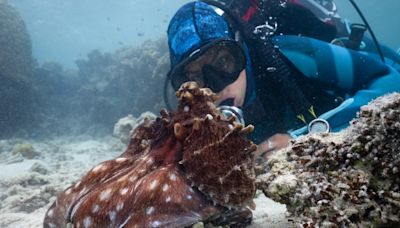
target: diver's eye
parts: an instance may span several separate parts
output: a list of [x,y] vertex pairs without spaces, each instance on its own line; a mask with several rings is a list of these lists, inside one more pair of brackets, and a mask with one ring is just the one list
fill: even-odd
[[234,60],[232,56],[228,54],[225,54],[220,56],[216,59],[214,67],[215,66],[219,67],[217,68],[225,72],[229,72],[229,73],[233,71],[234,65],[235,60]]
[[217,65],[221,67],[225,67],[227,63],[227,58],[225,56],[218,58],[218,59],[216,63]]

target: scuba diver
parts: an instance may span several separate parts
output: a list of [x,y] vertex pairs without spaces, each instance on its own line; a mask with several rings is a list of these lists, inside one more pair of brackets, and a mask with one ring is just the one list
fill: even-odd
[[256,127],[250,137],[258,146],[258,155],[266,155],[289,144],[290,139],[311,132],[336,132],[346,127],[355,116],[360,107],[377,97],[391,92],[400,91],[400,56],[385,46],[374,46],[374,40],[364,35],[366,27],[359,24],[352,25],[337,14],[335,4],[330,0],[230,0],[210,1],[205,0],[187,3],[178,10],[171,20],[167,31],[171,65],[166,83],[171,82],[173,89],[177,90],[185,81],[196,81],[201,86],[209,88],[218,95],[217,105],[224,107],[237,107],[238,113],[242,112],[244,121]]

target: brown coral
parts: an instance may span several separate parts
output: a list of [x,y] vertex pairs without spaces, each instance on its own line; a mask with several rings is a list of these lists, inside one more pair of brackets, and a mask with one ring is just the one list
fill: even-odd
[[305,227],[400,227],[400,179],[398,171],[400,166],[400,94],[392,94],[378,99],[363,107],[359,114],[359,118],[354,120],[349,128],[339,134],[323,135],[312,135],[297,140],[290,149],[283,151],[269,161],[270,172],[258,178],[259,187],[268,196],[278,201],[286,204],[294,222]]

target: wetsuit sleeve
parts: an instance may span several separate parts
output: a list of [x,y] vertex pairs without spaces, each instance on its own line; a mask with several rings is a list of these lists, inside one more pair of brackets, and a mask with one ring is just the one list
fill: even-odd
[[[344,91],[347,95],[344,101],[341,105],[317,117],[327,120],[330,125],[332,131],[336,132],[348,126],[350,120],[355,117],[361,106],[365,105],[373,99],[391,92],[400,91],[400,73],[393,68],[381,62],[377,56],[366,53],[353,51],[327,43],[307,38],[300,38],[296,37],[296,49],[288,48],[288,43],[280,42],[282,52],[305,76],[310,78],[314,81],[326,85],[337,90]],[[289,133],[294,137],[307,133],[307,126]],[[290,43],[294,42],[294,37],[289,37]]]

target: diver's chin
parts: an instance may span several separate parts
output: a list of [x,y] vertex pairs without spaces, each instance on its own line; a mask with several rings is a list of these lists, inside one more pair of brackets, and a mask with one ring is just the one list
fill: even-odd
[[240,100],[233,97],[228,97],[230,98],[227,98],[219,102],[217,102],[217,106],[234,106],[239,108],[241,107],[243,102],[240,101]]
[[235,99],[234,102],[234,106],[240,108],[242,108],[244,102],[242,101],[244,100]]
[[226,99],[225,99],[220,102],[218,102],[220,103],[216,105],[220,106],[234,106],[235,104],[235,99],[233,98],[228,98]]

